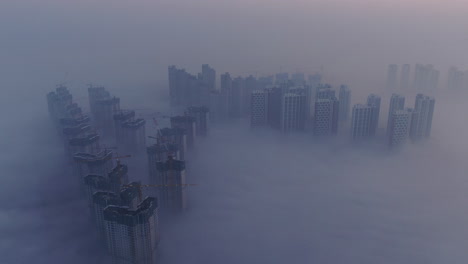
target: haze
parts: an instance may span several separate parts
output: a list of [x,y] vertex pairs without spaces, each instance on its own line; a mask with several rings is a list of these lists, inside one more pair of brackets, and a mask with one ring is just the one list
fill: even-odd
[[[0,191],[0,263],[10,264],[75,263],[109,263],[108,257],[98,248],[84,201],[68,179],[70,172],[63,165],[63,148],[47,115],[46,93],[65,82],[82,108],[88,112],[87,83],[101,84],[121,98],[123,107],[164,111],[168,109],[167,66],[174,64],[196,74],[203,63],[209,63],[219,74],[229,71],[233,76],[264,75],[285,71],[323,72],[326,81],[334,85],[347,83],[353,91],[352,104],[362,102],[370,92],[382,95],[381,131],[386,121],[390,92],[384,90],[387,64],[434,64],[442,73],[438,92],[431,94],[437,101],[432,134],[428,142],[408,146],[398,153],[388,153],[380,143],[355,148],[344,141],[317,143],[306,134],[286,138],[272,131],[250,132],[246,120],[238,120],[228,125],[214,127],[212,133],[191,156],[190,181],[199,185],[189,190],[190,209],[183,217],[164,227],[160,263],[412,263],[468,263],[468,231],[466,156],[468,152],[465,136],[468,132],[466,92],[449,92],[446,88],[446,74],[450,65],[468,69],[467,1],[458,0],[328,0],[250,1],[204,0],[116,1],[2,0],[0,4],[0,90],[1,145],[0,163],[3,170]],[[416,91],[407,91],[408,103],[412,104]],[[147,175],[130,175],[139,179]]]

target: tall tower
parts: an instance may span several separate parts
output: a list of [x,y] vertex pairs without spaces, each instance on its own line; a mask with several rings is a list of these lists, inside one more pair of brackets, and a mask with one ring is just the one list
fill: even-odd
[[121,124],[121,128],[122,144],[125,151],[134,154],[143,153],[146,148],[146,132],[145,127],[146,121],[140,118],[133,120],[129,120]]
[[187,148],[193,148],[195,144],[196,128],[195,120],[193,117],[187,116],[174,116],[176,117],[171,117],[171,127],[174,128],[179,128],[184,129],[187,137],[186,138]]
[[256,90],[258,91],[253,91],[251,95],[251,106],[250,121],[251,127],[266,126],[268,123],[268,91],[266,90]]
[[374,106],[368,105],[358,104],[354,106],[352,111],[351,132],[351,136],[352,140],[356,141],[368,138],[372,136],[371,132],[373,124],[373,112],[377,110]]
[[342,85],[340,86],[339,97],[339,120],[342,121],[347,121],[348,119],[350,107],[351,96],[351,92],[347,86],[346,85]]
[[395,111],[402,110],[404,109],[405,101],[405,97],[397,94],[392,94],[390,101],[389,108],[387,126],[387,136],[389,136],[391,132],[391,124],[393,115]]
[[281,116],[281,131],[284,133],[295,131],[303,130],[305,125],[306,103],[306,96],[304,92],[294,92],[290,91],[282,95]]
[[415,102],[414,115],[411,123],[410,136],[413,141],[429,137],[431,132],[433,113],[434,113],[435,99],[431,97],[425,96],[422,94],[418,94],[416,97]]
[[381,100],[380,96],[374,94],[370,94],[367,99],[367,105],[374,107],[375,109],[373,112],[372,123],[370,133],[371,136],[374,136],[376,133],[379,123],[379,119]]
[[393,90],[397,88],[397,83],[398,76],[397,78],[398,72],[398,65],[394,64],[390,64],[388,67],[387,77],[387,81],[386,85],[388,90]]
[[163,208],[167,209],[171,211],[176,212],[187,208],[186,188],[185,175],[185,162],[183,161],[174,159],[172,156],[169,156],[166,162],[157,162],[156,167],[158,172],[155,178],[150,179],[151,183],[154,184],[162,185],[162,187],[158,189],[158,196],[160,199]]
[[158,137],[157,143],[160,144],[164,144],[168,143],[177,145],[177,146],[179,153],[179,159],[184,160],[185,160],[185,156],[187,151],[187,139],[186,132],[184,129],[180,128],[164,128],[159,130],[158,131]]
[[158,204],[156,198],[148,197],[134,210],[122,206],[110,205],[104,209],[104,218],[106,226],[106,238],[108,248],[114,263],[145,264],[156,264],[156,252],[159,241],[159,233],[158,226],[159,224],[157,210]]
[[186,112],[185,113],[186,116],[190,116],[191,117],[195,120],[195,124],[196,128],[195,130],[197,136],[205,137],[207,136],[209,132],[209,128],[210,110],[206,107],[205,106],[197,107],[191,106],[193,107],[188,107]]
[[410,70],[411,66],[408,64],[404,64],[402,67],[401,71],[400,80],[400,88],[403,90],[408,90],[410,86]]
[[315,103],[314,131],[314,135],[318,136],[322,136],[335,135],[338,129],[339,101],[335,97],[331,97],[328,99],[318,99]]
[[396,110],[392,115],[390,124],[389,145],[392,148],[401,145],[406,142],[409,133],[412,116],[412,109],[407,109],[401,110]]
[[203,64],[202,67],[202,77],[203,83],[208,90],[209,91],[215,91],[216,89],[216,71],[207,64]]
[[230,111],[229,109],[230,117],[241,117],[243,114],[243,95],[245,91],[244,87],[245,83],[243,78],[239,77],[236,77],[232,82],[232,84],[229,97],[229,103]]

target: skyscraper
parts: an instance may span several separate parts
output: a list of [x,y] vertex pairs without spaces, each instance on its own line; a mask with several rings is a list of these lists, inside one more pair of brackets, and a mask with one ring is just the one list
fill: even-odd
[[125,139],[124,137],[122,124],[126,122],[134,119],[135,115],[135,111],[129,110],[120,110],[115,113],[113,118],[114,120],[115,133],[116,137],[116,144],[122,147],[125,143]]
[[146,132],[145,127],[146,121],[140,118],[133,120],[129,120],[121,124],[122,145],[124,150],[129,153],[135,154],[144,152],[146,148]]
[[295,72],[297,73],[292,74],[291,78],[294,84],[294,85],[299,86],[305,85],[305,77],[304,73],[300,72]]
[[397,78],[398,72],[398,65],[394,64],[390,64],[388,67],[387,76],[387,81],[386,85],[388,90],[393,90],[397,88],[397,87],[398,81],[397,83],[398,77]]
[[193,148],[195,143],[196,131],[196,127],[195,120],[193,117],[187,116],[174,116],[176,117],[171,117],[171,127],[174,128],[180,128],[185,130],[187,148]]
[[76,164],[76,168],[75,173],[79,183],[80,183],[80,186],[84,187],[83,178],[89,174],[106,175],[113,169],[112,152],[105,149],[97,154],[85,153],[76,153],[73,157]]
[[179,159],[184,160],[185,160],[185,156],[187,151],[187,138],[185,129],[181,128],[165,128],[158,130],[157,143],[159,144],[163,144],[168,143],[177,145],[179,152]]
[[439,71],[436,70],[433,65],[425,65],[417,64],[415,67],[414,77],[414,81],[413,85],[416,90],[434,90],[438,87],[439,75]]
[[317,99],[315,103],[314,131],[314,135],[318,136],[322,136],[335,135],[338,129],[339,101],[335,97],[331,97],[328,99]]
[[352,114],[351,127],[351,136],[352,140],[356,141],[368,138],[372,136],[372,130],[374,126],[373,122],[374,120],[374,111],[376,111],[375,107],[371,105],[357,104],[353,106]]
[[301,91],[290,91],[285,93],[282,97],[281,114],[281,131],[284,133],[295,131],[303,130],[305,125],[306,103],[306,96],[304,91],[300,92]]
[[414,113],[412,121],[411,120],[410,136],[413,141],[419,140],[420,139],[429,137],[431,132],[433,113],[434,113],[435,99],[431,97],[425,96],[422,94],[417,94],[415,101]]
[[251,106],[250,121],[251,127],[266,126],[268,123],[268,91],[266,90],[256,90],[258,91],[253,91],[251,95],[252,99],[251,100]]
[[395,111],[402,110],[404,109],[405,101],[405,97],[397,94],[392,94],[390,101],[389,108],[387,126],[387,136],[390,135],[391,131],[391,128],[392,118]]
[[314,73],[316,74],[310,74],[308,77],[309,85],[310,85],[315,88],[321,84],[322,82],[322,75],[318,73]]
[[186,116],[188,116],[192,117],[195,121],[196,130],[196,135],[199,136],[204,137],[208,135],[209,131],[209,127],[210,111],[207,107],[203,106],[199,107],[188,107],[185,113]]
[[404,64],[402,67],[401,71],[400,80],[400,88],[403,90],[408,90],[410,86],[410,70],[411,66],[408,64]]
[[187,208],[186,186],[183,186],[186,184],[185,179],[185,162],[183,161],[174,159],[172,156],[169,156],[166,162],[156,162],[156,168],[158,172],[155,178],[151,178],[150,181],[153,184],[162,185],[162,187],[158,189],[158,196],[160,200],[162,207],[170,211],[177,212]]
[[268,89],[268,123],[272,128],[279,129],[281,128],[282,102],[283,93],[281,89],[282,88],[275,87]]
[[209,90],[207,91],[215,91],[216,89],[216,71],[207,64],[203,64],[202,67],[202,78],[204,86]]
[[114,263],[143,264],[156,264],[156,252],[159,241],[159,233],[158,226],[159,224],[157,210],[158,204],[156,198],[147,197],[138,207],[135,211],[127,207],[112,205],[107,206],[104,210],[104,218],[106,225],[107,246]]
[[390,127],[389,142],[389,146],[392,148],[401,145],[406,142],[409,133],[412,115],[412,109],[395,110],[391,117]]
[[275,83],[276,85],[280,85],[285,83],[288,82],[289,78],[289,73],[285,72],[281,73],[277,73],[275,76]]
[[350,107],[351,96],[351,92],[347,86],[346,85],[342,85],[340,86],[339,97],[339,120],[342,121],[347,121],[348,119]]
[[448,77],[448,84],[447,82],[448,89],[453,90],[464,90],[468,89],[468,85],[467,79],[468,77],[468,73],[462,71],[455,67],[451,67],[449,70]]
[[243,111],[244,105],[243,107],[244,99],[243,101],[245,89],[244,88],[244,79],[240,77],[236,77],[232,82],[232,84],[229,96],[230,117],[242,117],[243,115]]
[[370,106],[372,106],[376,109],[371,113],[373,113],[372,122],[372,126],[370,131],[370,135],[373,136],[375,135],[379,124],[379,116],[380,112],[381,98],[378,96],[374,94],[370,94],[367,99],[367,104]]

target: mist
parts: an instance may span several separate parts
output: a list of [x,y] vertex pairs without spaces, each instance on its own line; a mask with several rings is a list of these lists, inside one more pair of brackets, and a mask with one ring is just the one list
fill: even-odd
[[[0,48],[0,110],[2,184],[0,190],[0,263],[111,263],[96,238],[86,204],[71,178],[72,171],[64,164],[63,146],[47,114],[46,94],[61,82],[67,85],[77,103],[88,113],[87,83],[102,85],[122,100],[122,108],[135,109],[137,113],[169,111],[167,66],[174,64],[196,74],[202,63],[209,63],[220,74],[263,76],[281,71],[322,72],[326,82],[336,85],[347,83],[352,90],[352,104],[363,102],[370,92],[383,96],[378,138],[368,144],[354,146],[346,140],[348,130],[344,127],[336,140],[319,142],[307,134],[282,135],[272,130],[250,131],[247,119],[236,120],[229,124],[213,126],[210,137],[200,142],[188,158],[187,181],[198,185],[189,189],[189,210],[179,218],[163,223],[159,263],[464,263],[468,261],[466,224],[468,220],[466,205],[468,182],[466,177],[468,144],[464,137],[468,132],[465,98],[468,93],[448,91],[445,84],[448,66],[468,67],[466,26],[468,5],[465,1],[386,1],[355,0],[345,1],[266,0],[246,1],[209,0],[113,1],[4,0],[0,4],[0,30],[2,37]],[[386,66],[390,63],[431,63],[441,71],[440,89],[430,94],[437,99],[431,138],[420,144],[408,144],[398,152],[388,152],[383,138],[390,94],[385,89]],[[148,176],[137,170],[128,172],[132,179],[144,179]],[[407,103],[412,104],[416,91],[398,91],[407,95]]]

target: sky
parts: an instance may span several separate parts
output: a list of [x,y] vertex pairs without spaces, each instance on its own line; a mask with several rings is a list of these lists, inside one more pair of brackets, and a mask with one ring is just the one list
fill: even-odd
[[[383,95],[380,134],[385,128],[389,92],[383,91],[387,64],[392,63],[432,63],[445,75],[450,65],[468,69],[467,1],[458,0],[335,0],[321,1],[292,0],[286,1],[168,0],[102,1],[80,0],[2,0],[0,4],[0,112],[2,184],[0,190],[0,244],[0,263],[68,263],[107,264],[108,260],[96,240],[86,212],[87,208],[70,178],[70,169],[64,165],[63,148],[48,118],[45,96],[60,82],[68,85],[77,103],[87,110],[86,86],[90,83],[105,85],[113,94],[122,97],[122,107],[149,110],[167,109],[167,66],[174,64],[196,74],[202,63],[209,63],[220,73],[228,71],[235,75],[264,75],[284,71],[324,72],[327,80],[335,84],[348,83],[353,91],[352,103],[361,103],[370,91]],[[209,138],[201,142],[189,161],[190,181],[199,185],[189,191],[190,209],[184,216],[165,226],[161,248],[161,263],[387,263],[467,263],[468,257],[466,251],[468,212],[466,208],[466,158],[468,146],[464,136],[468,133],[465,94],[447,93],[442,80],[441,91],[433,94],[437,100],[432,137],[426,144],[409,146],[398,153],[388,153],[378,141],[362,147],[351,146],[344,141],[318,143],[305,134],[284,138],[272,131],[252,133],[243,119],[229,126],[214,127]],[[415,94],[414,90],[406,95],[410,106]]]

